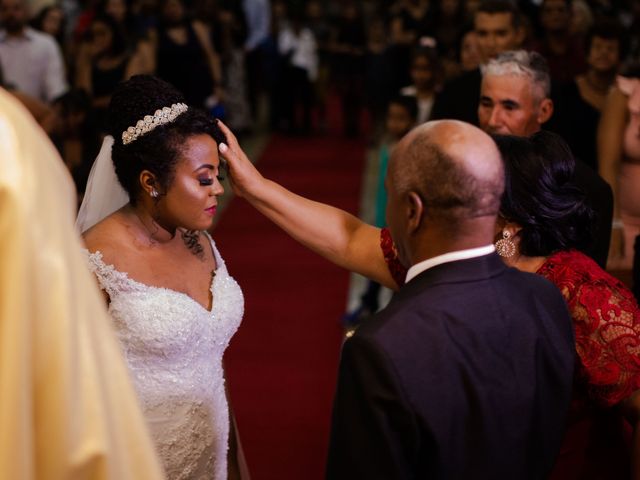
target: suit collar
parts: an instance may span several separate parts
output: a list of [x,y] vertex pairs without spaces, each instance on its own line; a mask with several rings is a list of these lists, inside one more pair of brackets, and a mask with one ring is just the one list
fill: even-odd
[[418,275],[402,287],[400,292],[423,288],[426,284],[431,285],[451,283],[459,283],[476,281],[491,278],[504,272],[508,268],[497,254],[494,252],[489,254],[473,258],[444,263],[424,271]]
[[461,260],[484,256],[496,250],[493,244],[490,244],[480,247],[449,252],[435,257],[429,258],[414,265],[408,270],[405,283],[407,283],[413,278],[417,276],[424,271],[440,264]]

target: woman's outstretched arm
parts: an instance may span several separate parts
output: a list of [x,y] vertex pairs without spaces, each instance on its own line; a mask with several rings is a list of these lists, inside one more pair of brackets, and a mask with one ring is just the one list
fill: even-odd
[[293,193],[282,186],[263,177],[253,165],[239,146],[236,138],[223,123],[219,122],[220,127],[227,137],[228,145],[222,144],[218,148],[222,157],[228,163],[231,183],[234,192],[248,200],[255,208],[280,227],[300,243],[334,263],[351,271],[361,274],[390,288],[398,289],[387,267],[380,244],[380,229],[367,224],[345,211],[325,204],[313,201]]

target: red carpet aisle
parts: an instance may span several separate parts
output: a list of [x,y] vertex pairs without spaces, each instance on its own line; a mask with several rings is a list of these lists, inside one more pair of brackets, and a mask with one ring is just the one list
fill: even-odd
[[[323,478],[332,399],[334,392],[342,330],[338,321],[345,309],[349,274],[300,246],[251,207],[245,200],[236,198],[232,201],[214,232],[214,237],[232,275],[238,280],[245,294],[246,308],[243,325],[233,340],[226,356],[227,378],[232,402],[253,480],[311,480]],[[364,142],[339,138],[318,138],[304,139],[273,136],[258,163],[258,167],[265,176],[304,196],[340,207],[353,213],[357,212],[365,148]]]

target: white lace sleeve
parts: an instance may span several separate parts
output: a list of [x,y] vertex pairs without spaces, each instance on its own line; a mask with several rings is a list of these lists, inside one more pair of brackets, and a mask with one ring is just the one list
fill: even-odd
[[111,299],[120,292],[130,291],[136,288],[136,284],[130,281],[126,273],[116,270],[114,266],[104,263],[102,253],[98,251],[92,253],[85,249],[82,250],[86,254],[90,271],[97,277],[100,288],[106,292]]

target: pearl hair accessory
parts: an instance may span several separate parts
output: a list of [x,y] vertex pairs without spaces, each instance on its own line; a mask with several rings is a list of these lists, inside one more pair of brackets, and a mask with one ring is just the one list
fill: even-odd
[[122,133],[122,140],[124,145],[131,143],[140,137],[153,130],[158,126],[173,122],[177,117],[188,110],[188,106],[183,103],[177,103],[167,107],[155,111],[154,115],[147,115],[142,119],[137,122],[135,126],[130,126],[127,130]]

